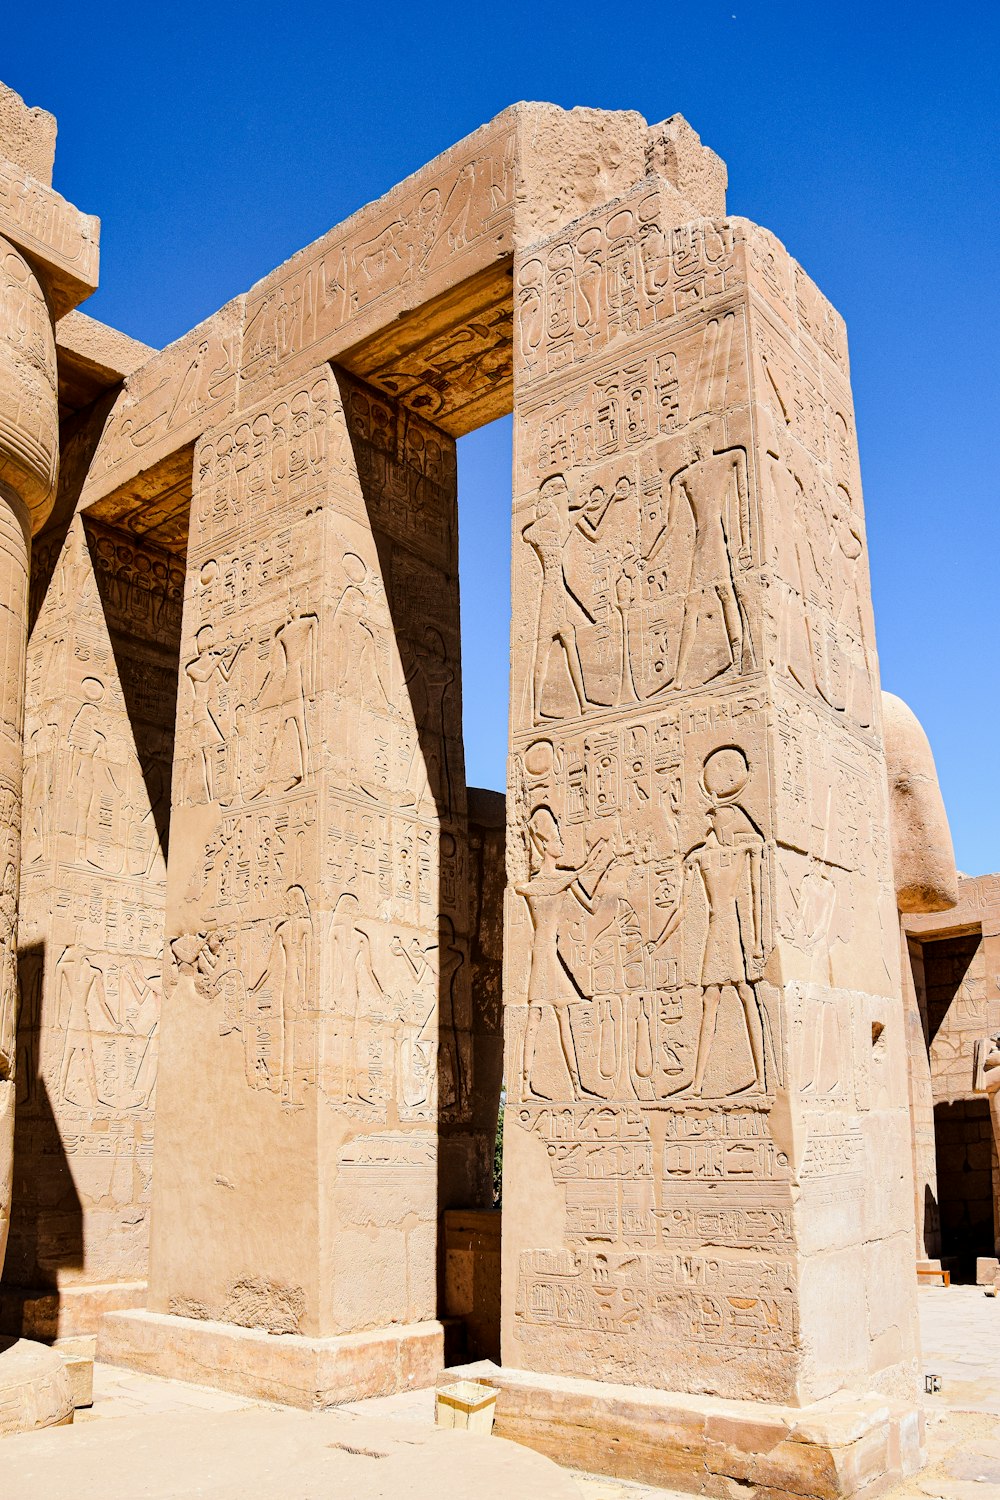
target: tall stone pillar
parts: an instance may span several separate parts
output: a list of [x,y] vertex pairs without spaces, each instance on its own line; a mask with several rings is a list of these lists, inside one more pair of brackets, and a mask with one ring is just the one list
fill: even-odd
[[864,522],[843,322],[772,235],[741,219],[676,223],[667,192],[651,178],[637,191],[518,251],[516,265],[512,683],[505,975],[507,1083],[500,1430],[585,1466],[688,1487],[706,1471],[791,1492],[802,1461],[829,1472],[830,1494],[851,1492],[872,1472],[912,1464],[918,1451],[912,1187],[898,944]]
[[53,497],[58,465],[58,430],[54,332],[43,290],[26,258],[9,242],[0,236],[0,604],[0,842],[0,1108],[0,1268],[7,1243],[12,1188],[17,999],[17,906],[20,864],[20,816],[22,776],[24,686],[30,541],[34,516],[42,525]]
[[24,685],[30,536],[45,521],[54,495],[58,466],[58,424],[55,347],[52,317],[43,290],[27,258],[11,243],[0,235],[0,602],[4,606],[0,618],[0,799],[0,1035],[0,1269],[8,1236],[13,1163],[14,1071],[16,1052],[17,983],[16,958],[22,774]]
[[[54,320],[93,291],[97,281],[97,221],[80,214],[50,188],[56,121],[42,110],[28,109],[17,95],[0,83],[0,607],[0,975],[0,1266],[2,1270],[9,1230],[13,1172],[17,1010],[17,960],[24,696],[30,540],[48,518],[55,493],[59,455],[57,380]],[[11,1350],[0,1347],[0,1384],[5,1388],[0,1433],[71,1420],[72,1407],[67,1376],[57,1355],[22,1341]]]
[[[17,932],[21,829],[22,753],[29,564],[31,532],[45,522],[54,494],[59,455],[54,334],[51,315],[41,286],[28,260],[0,235],[0,648],[0,1142],[0,1271],[3,1265],[9,1231],[13,1180],[18,1005]],[[61,1424],[73,1418],[68,1379],[59,1356],[34,1343],[0,1340],[0,1436],[33,1427]]]
[[98,1346],[102,1356],[305,1406],[384,1392],[431,1379],[443,1360],[436,1288],[439,1123],[466,1117],[472,1080],[466,804],[461,742],[454,441],[360,382],[323,366],[203,437],[196,449],[182,642],[168,878],[166,962],[157,1101],[148,1312],[105,1317]]

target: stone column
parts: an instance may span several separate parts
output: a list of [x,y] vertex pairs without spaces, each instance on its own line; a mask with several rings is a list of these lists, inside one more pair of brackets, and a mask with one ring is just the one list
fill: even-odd
[[433,1377],[443,1358],[436,1298],[438,1126],[467,1115],[471,1087],[466,804],[461,746],[454,441],[361,383],[323,366],[204,436],[196,450],[182,642],[168,876],[166,966],[157,1101],[148,1313],[117,1313],[103,1320],[99,1346],[108,1358],[217,1384],[302,1405],[386,1392]]
[[0,605],[0,841],[0,1155],[0,1268],[6,1247],[12,1184],[17,995],[16,956],[22,774],[22,744],[30,534],[44,524],[54,495],[58,464],[58,425],[55,346],[52,317],[42,288],[26,257],[0,236]]
[[[50,188],[56,125],[45,111],[28,108],[14,92],[0,83],[0,606],[0,1052],[0,1271],[6,1250],[12,1196],[17,1018],[17,960],[24,696],[30,538],[46,523],[55,493],[59,454],[55,320],[86,297],[97,284],[98,222],[78,212]],[[72,1419],[69,1381],[58,1355],[23,1341],[0,1356],[3,1403],[0,1434]]]
[[[757,1402],[797,1409],[825,1398],[848,1400],[881,1468],[916,1455],[912,1185],[898,945],[864,523],[843,322],[772,235],[741,219],[676,224],[666,195],[654,182],[516,254],[512,688],[505,971],[507,1084],[500,1429],[597,1469],[629,1450],[630,1476],[688,1483],[695,1467],[792,1490],[801,1446],[761,1467]],[[828,1458],[844,1435],[819,1414],[809,1442]],[[622,1384],[689,1394],[630,1408]],[[721,1397],[732,1420],[722,1445],[705,1434]],[[902,1401],[887,1424],[879,1402],[852,1404],[872,1391]],[[602,1404],[601,1382],[616,1383],[618,1407]],[[672,1419],[649,1437],[650,1411]]]
[[[0,235],[0,961],[0,1271],[5,1257],[13,1187],[15,1076],[18,997],[17,976],[17,940],[25,666],[30,543],[32,532],[45,523],[54,495],[58,464],[58,418],[53,320],[45,294],[28,260]],[[3,1389],[0,1435],[71,1420],[73,1407],[67,1374],[58,1355],[22,1340],[9,1349],[0,1343],[0,1385]]]

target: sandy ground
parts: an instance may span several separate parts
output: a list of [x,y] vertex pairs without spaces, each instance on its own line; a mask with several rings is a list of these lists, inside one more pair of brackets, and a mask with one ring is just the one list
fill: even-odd
[[[542,1456],[499,1439],[434,1429],[434,1392],[418,1391],[315,1413],[292,1411],[177,1382],[97,1365],[94,1407],[78,1413],[74,1426],[5,1440],[0,1451],[0,1496],[6,1500],[255,1500],[515,1500],[674,1500],[675,1493],[558,1468]],[[928,1464],[921,1473],[883,1493],[895,1500],[1000,1500],[1000,1299],[987,1299],[979,1288],[919,1289],[925,1372],[940,1376],[941,1393],[926,1398]]]

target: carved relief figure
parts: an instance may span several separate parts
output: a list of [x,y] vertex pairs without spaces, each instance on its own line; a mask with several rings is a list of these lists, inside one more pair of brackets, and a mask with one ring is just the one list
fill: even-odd
[[131,1032],[143,1041],[133,1073],[128,1082],[129,1106],[148,1110],[152,1105],[156,1082],[156,1037],[160,1016],[160,976],[156,974],[144,975],[141,989],[130,973],[127,977],[135,992],[136,1003],[131,1020]]
[[276,646],[280,651],[280,661],[265,679],[257,698],[257,708],[278,706],[281,714],[280,730],[273,742],[272,762],[275,769],[274,779],[284,778],[284,789],[289,790],[303,781],[309,773],[309,739],[306,708],[314,693],[317,631],[317,616],[293,607],[288,620],[275,631]]
[[419,806],[428,792],[437,799],[440,813],[448,813],[454,809],[453,779],[448,747],[449,733],[453,728],[452,691],[456,674],[449,662],[444,639],[436,627],[429,625],[424,630],[421,644],[414,647],[404,636],[399,642],[403,666],[403,681],[409,692],[415,721],[426,733],[416,736],[407,773],[407,787],[413,792],[415,805]]
[[799,553],[803,528],[802,509],[802,485],[796,474],[792,446],[785,430],[779,429],[769,444],[768,453],[772,504],[769,532],[769,560],[775,568],[778,597],[776,604],[776,667],[809,692],[814,686],[807,630],[805,596]]
[[104,972],[78,944],[66,948],[58,961],[56,998],[57,1010],[63,1019],[64,1037],[58,1090],[60,1098],[69,1099],[70,1072],[75,1059],[80,1058],[89,1090],[89,1097],[84,1103],[92,1107],[99,1102],[110,1103],[114,1101],[102,1100],[95,1069],[93,1035],[95,1028],[103,1022],[112,1033],[120,1029],[106,997]]
[[678,928],[697,886],[701,887],[708,913],[708,926],[699,975],[703,1006],[693,1085],[694,1093],[701,1094],[715,1038],[720,1003],[725,989],[734,991],[742,1005],[755,1073],[755,1087],[762,1092],[766,1086],[765,1037],[769,1020],[754,987],[764,969],[762,891],[764,839],[760,830],[737,800],[749,780],[749,765],[743,751],[734,746],[714,750],[703,763],[702,786],[709,800],[708,833],[685,857],[683,887],[678,901],[653,946],[659,949]]
[[341,1073],[339,1094],[342,1099],[373,1103],[367,1046],[372,1016],[380,1015],[385,1006],[385,990],[373,967],[370,937],[356,922],[361,903],[351,892],[343,892],[331,914],[328,940],[330,953],[332,1003],[341,1027]]
[[577,632],[577,619],[592,625],[595,618],[573,588],[566,574],[566,548],[575,534],[596,542],[613,500],[619,497],[617,489],[606,496],[599,489],[587,504],[573,500],[563,474],[555,474],[546,479],[539,488],[534,516],[522,529],[522,535],[537,556],[541,569],[536,636],[531,677],[532,695],[532,722],[538,724],[545,715],[543,700],[554,647],[561,647],[580,713],[584,712],[588,702]]
[[348,582],[342,593],[334,614],[335,655],[334,690],[338,695],[356,694],[362,705],[372,710],[388,710],[389,702],[379,668],[375,634],[370,614],[375,588],[373,577],[364,561],[356,554],[348,552],[344,557],[343,565]]
[[[739,570],[748,568],[751,560],[748,486],[745,455],[741,448],[715,453],[707,437],[696,432],[688,441],[685,466],[674,475],[670,484],[670,518],[676,518],[678,505],[687,505],[695,528],[694,550],[684,609],[675,682],[682,688],[698,686],[730,668],[743,673],[753,668],[753,647],[739,580]],[[700,629],[716,606],[721,609],[729,657],[716,668],[690,675],[692,651]],[[647,561],[652,561],[667,531],[662,532]]]
[[238,644],[227,657],[226,649],[216,648],[214,628],[210,623],[201,627],[196,634],[197,656],[185,665],[185,673],[191,685],[192,697],[192,736],[200,756],[204,796],[207,801],[213,801],[213,785],[211,755],[212,749],[225,742],[225,734],[219,722],[217,707],[213,703],[213,690],[217,675],[225,684],[230,681],[243,643]]
[[86,678],[82,686],[85,697],[72,722],[69,733],[71,752],[71,778],[75,811],[75,824],[72,831],[77,839],[86,840],[96,784],[98,756],[106,743],[106,736],[99,726],[102,718],[100,706],[105,694],[104,684],[96,678]]
[[285,917],[277,923],[261,974],[251,989],[252,996],[258,994],[266,984],[271,992],[271,1007],[280,1039],[279,1064],[281,1098],[284,1103],[295,1104],[295,1056],[297,1031],[308,994],[313,925],[306,893],[300,885],[288,886],[285,898]]
[[831,650],[828,657],[829,675],[821,690],[832,706],[842,709],[863,728],[870,725],[872,716],[871,655],[861,608],[858,580],[858,566],[863,554],[863,543],[851,523],[849,498],[844,490],[838,486],[828,507],[831,533],[833,609]]
[[586,998],[558,950],[564,897],[571,895],[585,912],[593,913],[595,893],[614,856],[605,839],[596,841],[579,867],[559,866],[558,861],[564,850],[557,819],[547,806],[539,806],[532,814],[528,824],[529,855],[532,868],[529,878],[514,888],[526,901],[533,931],[527,996],[528,1012],[522,1068],[522,1098],[545,1097],[535,1091],[532,1078],[536,1043],[543,1007],[551,1005],[556,1017],[562,1054],[577,1098],[587,1097],[590,1092],[582,1086],[569,1007]]

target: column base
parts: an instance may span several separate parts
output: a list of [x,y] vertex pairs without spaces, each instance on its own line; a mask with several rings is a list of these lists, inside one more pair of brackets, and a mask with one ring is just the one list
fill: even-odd
[[96,1335],[101,1316],[109,1312],[145,1306],[148,1284],[144,1281],[120,1281],[100,1284],[73,1284],[55,1288],[27,1288],[6,1285],[0,1288],[0,1329],[3,1333],[48,1342],[61,1338]]
[[567,1467],[727,1500],[740,1488],[752,1486],[758,1500],[847,1500],[881,1481],[914,1473],[923,1465],[924,1413],[919,1405],[884,1400],[877,1396],[840,1395],[801,1408],[628,1386],[517,1370],[482,1362],[447,1371],[439,1380],[478,1379],[499,1388],[494,1433],[534,1449]]
[[70,1378],[64,1361],[59,1354],[46,1346],[22,1339],[0,1339],[0,1438],[47,1427],[67,1424],[73,1422],[74,1406]]
[[430,1321],[326,1338],[312,1338],[294,1334],[276,1334],[230,1324],[137,1310],[107,1314],[100,1322],[96,1360],[150,1374],[202,1384],[246,1396],[306,1409],[316,1408],[433,1385],[443,1360],[443,1331],[440,1322]]

